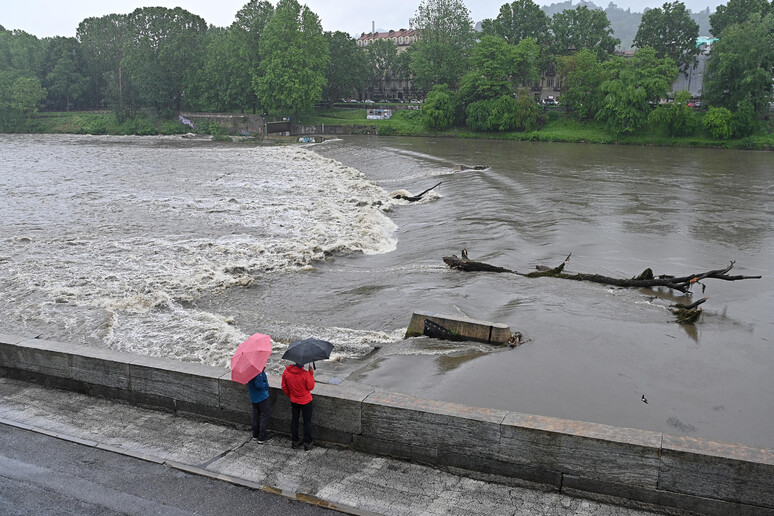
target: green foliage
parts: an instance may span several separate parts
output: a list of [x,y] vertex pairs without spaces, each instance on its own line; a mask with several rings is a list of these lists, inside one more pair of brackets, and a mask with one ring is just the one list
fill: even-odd
[[330,64],[326,75],[327,83],[325,93],[331,104],[341,97],[352,97],[355,90],[362,88],[366,81],[369,71],[366,53],[358,46],[356,41],[344,32],[337,31],[332,33],[326,33],[330,54]]
[[731,121],[731,131],[734,138],[742,138],[753,135],[757,131],[759,124],[758,118],[753,105],[748,99],[740,102],[735,113]]
[[517,120],[515,128],[526,130],[535,130],[540,122],[542,115],[542,109],[535,101],[530,91],[526,88],[520,89],[516,100]]
[[483,36],[473,50],[473,54],[470,61],[471,69],[462,78],[459,93],[460,101],[465,105],[481,100],[496,98],[511,94],[514,90],[515,86],[521,83],[532,83],[539,75],[537,64],[539,50],[534,40],[530,38],[523,40],[517,45],[510,45],[502,38],[491,36]]
[[552,17],[551,28],[554,34],[554,38],[552,48],[555,55],[566,55],[582,49],[588,49],[594,51],[601,59],[613,53],[620,40],[614,37],[610,23],[604,11],[590,9],[585,5],[579,5],[576,9],[568,10],[557,13]]
[[691,97],[690,91],[680,91],[676,95],[673,103],[665,105],[660,105],[649,114],[648,121],[660,131],[670,136],[686,136],[693,133],[697,126],[698,122],[691,107],[687,105]]
[[[519,117],[519,105],[512,95],[504,95],[492,101],[488,122],[489,130],[502,132],[513,130],[517,128],[521,128]],[[533,100],[531,104],[536,104]]]
[[540,45],[546,45],[550,39],[550,20],[547,14],[536,4],[531,0],[517,0],[509,4],[503,4],[500,8],[499,14],[494,20],[488,19],[482,21],[482,34],[500,37],[510,44],[515,45],[528,38],[532,38]]
[[456,85],[467,69],[467,60],[474,45],[476,37],[469,11],[462,0],[422,0],[412,21],[412,27],[421,31],[421,39],[415,43],[410,65],[413,76],[413,81],[420,89],[429,90],[435,85],[443,84]]
[[424,125],[431,129],[444,130],[450,128],[454,120],[455,108],[448,86],[444,84],[435,86],[428,94],[421,108],[421,114]]
[[640,50],[631,58],[613,58],[604,63],[603,67],[606,80],[600,85],[600,91],[604,96],[599,110],[596,115],[597,120],[603,121],[612,132],[619,135],[633,133],[644,125],[651,110],[651,104],[656,104],[660,99],[665,97],[678,72],[677,68],[670,58],[657,58],[654,50],[647,47]]
[[750,101],[757,113],[761,115],[767,111],[772,93],[772,71],[774,67],[774,12],[762,18],[757,14],[751,15],[747,21],[727,26],[723,31],[723,37],[713,45],[712,58],[708,61],[703,88],[703,97],[712,105],[733,110],[744,101]]
[[596,53],[589,49],[583,49],[579,52],[568,56],[561,56],[557,58],[558,71],[563,78],[562,91],[562,103],[574,118],[581,120],[590,120],[594,118],[601,100],[600,86],[604,80],[603,67]]
[[468,104],[465,110],[466,114],[465,126],[474,131],[484,132],[490,130],[490,118],[494,101],[494,99],[487,99],[485,100],[481,100]]
[[283,111],[302,112],[309,111],[321,98],[330,61],[328,42],[323,34],[318,16],[306,6],[302,6],[295,0],[279,0],[274,13],[270,18],[259,44],[260,53],[263,57],[259,67],[259,73],[253,77],[253,87],[264,109],[271,111]]
[[654,49],[658,57],[669,57],[674,60],[680,70],[684,72],[697,62],[698,48],[695,41],[699,35],[699,26],[690,16],[684,4],[677,0],[671,3],[664,3],[662,8],[656,8],[648,10],[643,14],[641,23],[634,40],[634,45],[639,48],[650,47]]
[[731,111],[725,108],[711,106],[702,119],[702,125],[709,131],[713,138],[720,139],[726,139],[730,138],[732,133],[731,128],[731,122],[733,115]]
[[756,14],[761,18],[770,13],[774,10],[771,4],[765,0],[730,0],[724,5],[722,4],[717,6],[715,13],[710,16],[711,32],[714,36],[719,37],[726,28],[735,24],[742,24],[749,20],[750,16]]
[[124,48],[124,55],[121,63],[129,77],[142,102],[155,109],[157,113],[169,116],[180,110],[186,77],[198,69],[201,58],[201,49],[207,28],[207,24],[202,18],[180,8],[168,9],[161,7],[138,8],[128,16],[127,43]]

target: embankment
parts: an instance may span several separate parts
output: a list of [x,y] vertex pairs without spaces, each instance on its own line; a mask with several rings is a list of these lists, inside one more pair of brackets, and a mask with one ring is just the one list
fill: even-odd
[[[385,391],[354,383],[328,384],[321,374],[315,392],[315,434],[318,439],[376,454],[383,454],[465,470],[474,477],[515,484],[534,483],[543,489],[677,514],[744,515],[774,515],[774,451],[632,429],[432,401]],[[250,407],[245,386],[231,381],[228,369],[76,345],[0,334],[0,375],[114,399],[240,425],[249,425]],[[286,434],[290,417],[289,402],[278,388],[281,379],[272,377],[273,430]]]

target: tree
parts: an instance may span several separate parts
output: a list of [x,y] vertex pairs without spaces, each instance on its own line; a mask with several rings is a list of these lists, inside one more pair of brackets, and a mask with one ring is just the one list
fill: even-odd
[[579,120],[589,120],[594,118],[601,100],[600,85],[604,80],[603,67],[596,53],[589,49],[582,49],[580,52],[566,56],[557,57],[557,65],[559,73],[562,77],[562,102],[570,113]]
[[440,84],[456,85],[467,70],[468,58],[475,42],[475,37],[472,20],[469,11],[461,0],[422,0],[411,23],[413,29],[420,30],[420,39],[416,43],[411,62],[411,69],[415,83],[420,89],[429,90],[432,86]]
[[766,0],[729,0],[726,5],[719,5],[716,9],[715,13],[710,16],[711,31],[714,36],[719,37],[725,28],[732,25],[746,22],[752,14],[758,14],[762,18],[774,10],[771,4]]
[[[127,15],[112,14],[98,18],[92,17],[84,19],[79,25],[76,32],[76,37],[80,44],[85,67],[91,79],[92,103],[93,107],[101,107],[106,101],[104,86],[106,78],[111,77],[116,81],[123,79],[121,71],[121,63],[127,28]],[[121,84],[116,83],[109,89],[119,93],[114,104],[122,105],[121,93],[123,89]]]
[[532,38],[540,45],[546,45],[550,38],[550,19],[541,8],[531,0],[517,0],[509,4],[505,4],[501,6],[498,16],[494,20],[486,19],[482,21],[482,30],[484,35],[490,35],[500,37],[510,44],[514,45],[527,38]]
[[641,23],[634,40],[634,45],[639,48],[648,46],[654,49],[658,57],[669,57],[674,60],[678,67],[683,73],[687,73],[691,66],[696,64],[699,51],[696,41],[699,35],[699,26],[690,16],[681,0],[670,3],[664,3],[662,7],[648,10],[643,14]]
[[167,115],[180,110],[186,80],[194,75],[201,62],[201,49],[207,29],[207,24],[202,18],[181,8],[169,9],[161,7],[138,8],[127,17],[127,40],[122,64],[139,96],[140,100],[146,105],[155,109],[158,114]]
[[649,114],[648,121],[661,131],[672,137],[685,136],[690,134],[695,130],[697,123],[695,115],[691,107],[687,105],[691,98],[691,92],[684,90],[679,92],[675,95],[674,102],[666,105],[660,105]]
[[423,123],[428,127],[432,129],[444,130],[450,128],[454,119],[455,107],[448,86],[444,85],[437,85],[428,93],[425,101],[421,109]]
[[610,130],[616,134],[631,134],[644,125],[651,110],[651,106],[666,96],[672,83],[679,73],[674,61],[667,57],[659,59],[653,49],[647,47],[639,50],[632,58],[614,57],[603,64],[605,80],[599,87],[603,97],[596,118],[605,123]]
[[259,75],[260,62],[264,57],[260,50],[260,42],[264,34],[269,21],[274,13],[274,8],[270,2],[266,1],[251,0],[237,12],[235,20],[229,28],[223,50],[229,54],[225,58],[225,65],[221,69],[228,74],[228,87],[224,99],[229,106],[233,106],[239,109],[256,112],[259,105],[259,100],[252,85],[253,77]]
[[289,110],[295,113],[311,110],[315,103],[321,99],[330,60],[327,40],[323,34],[319,18],[306,6],[302,6],[295,0],[279,0],[274,13],[269,20],[259,44],[259,50],[264,59],[260,63],[258,75],[253,77],[253,87],[265,110]]
[[368,62],[368,79],[371,84],[371,91],[380,95],[384,95],[384,92],[380,91],[381,86],[393,79],[395,63],[397,56],[397,48],[394,42],[390,39],[376,39],[368,44],[365,50]]
[[74,38],[55,37],[46,39],[47,46],[44,56],[42,73],[44,80],[43,85],[48,93],[47,108],[63,108],[69,111],[73,102],[79,100],[88,87],[88,76],[85,72],[78,41]]
[[614,37],[610,23],[604,11],[590,9],[585,5],[581,5],[575,9],[569,9],[555,14],[552,19],[551,28],[554,34],[553,52],[557,55],[566,55],[585,48],[595,51],[601,60],[608,55],[613,53],[620,40]]
[[351,97],[355,91],[363,87],[369,72],[366,53],[358,46],[356,41],[344,32],[337,31],[335,32],[326,32],[330,54],[330,64],[326,76],[327,81],[326,94],[331,104],[341,97]]
[[774,12],[763,17],[754,13],[747,21],[730,25],[723,30],[723,36],[713,45],[712,58],[708,61],[703,88],[703,98],[716,107],[724,107],[732,111],[736,110],[741,102],[746,100],[750,101],[758,114],[763,114],[768,108],[772,93],[772,67],[774,67]]
[[538,61],[539,51],[537,44],[534,39],[530,38],[521,41],[516,45],[509,45],[503,38],[485,35],[475,47],[470,60],[470,70],[462,77],[459,93],[459,97],[464,104],[469,104],[477,101],[498,98],[504,95],[513,95],[517,86],[523,83],[531,83],[539,77]]

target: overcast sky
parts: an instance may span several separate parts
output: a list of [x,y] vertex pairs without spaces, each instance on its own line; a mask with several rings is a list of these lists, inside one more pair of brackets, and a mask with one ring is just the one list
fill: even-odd
[[[0,25],[9,30],[20,29],[39,37],[61,36],[74,37],[78,25],[85,18],[117,13],[126,14],[139,7],[161,6],[170,8],[181,7],[205,19],[208,24],[225,27],[232,23],[236,13],[249,0],[49,0],[0,0]],[[341,30],[355,36],[371,31],[372,21],[378,30],[409,28],[409,19],[413,17],[420,0],[393,0],[389,1],[359,0],[352,1],[334,0],[299,0],[300,4],[305,4],[320,17],[324,30],[329,31]],[[466,4],[474,21],[496,17],[500,8],[507,0],[467,0]],[[622,8],[630,7],[634,12],[640,12],[646,7],[660,7],[667,0],[620,0],[613,3]],[[688,9],[696,11],[709,7],[711,11],[727,1],[683,0]],[[550,5],[558,0],[535,0],[540,5]],[[593,3],[605,8],[610,0],[600,0]],[[573,0],[576,6],[579,1]]]

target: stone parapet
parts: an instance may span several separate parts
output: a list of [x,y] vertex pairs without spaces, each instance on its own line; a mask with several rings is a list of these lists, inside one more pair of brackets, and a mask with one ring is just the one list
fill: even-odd
[[[314,393],[314,431],[316,438],[372,453],[394,456],[468,471],[473,476],[506,483],[528,482],[550,490],[674,514],[709,514],[774,515],[774,451],[654,432],[427,400],[346,381],[332,385],[319,378]],[[232,381],[228,369],[84,346],[0,334],[0,375],[234,424],[249,425],[251,409],[246,386]],[[273,430],[287,434],[291,405],[280,388],[280,377],[270,377]]]

